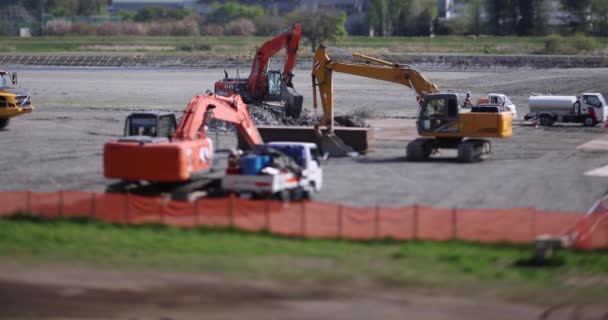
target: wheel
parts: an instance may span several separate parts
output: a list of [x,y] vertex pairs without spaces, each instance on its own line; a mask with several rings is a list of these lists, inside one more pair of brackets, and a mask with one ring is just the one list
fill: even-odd
[[286,202],[290,200],[290,194],[289,190],[285,190],[287,189],[276,192],[273,196],[273,198]]
[[547,115],[541,115],[539,118],[539,122],[541,126],[552,126],[554,123],[555,122],[551,116]]
[[290,192],[290,197],[292,201],[298,201],[303,199],[304,197],[304,191],[301,187],[297,187],[297,188],[292,189],[288,192]]
[[460,162],[467,163],[471,163],[475,161],[475,149],[473,144],[468,142],[462,142],[458,147],[458,159]]
[[432,143],[434,139],[428,139],[422,138],[424,139],[417,139],[409,143],[406,148],[406,159],[409,161],[423,161],[429,158],[431,154],[433,149],[433,145]]
[[583,121],[583,125],[586,127],[593,127],[597,125],[597,124],[596,120],[592,117],[588,116],[589,117],[585,117]]
[[10,119],[8,118],[3,118],[1,119],[0,120],[0,129],[4,129],[10,122]]

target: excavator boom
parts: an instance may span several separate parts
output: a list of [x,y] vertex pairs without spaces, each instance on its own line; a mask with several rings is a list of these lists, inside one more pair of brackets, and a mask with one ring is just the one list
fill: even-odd
[[[325,151],[340,156],[348,153],[348,147],[333,134],[333,122],[334,110],[332,72],[338,72],[405,85],[415,91],[420,109],[417,125],[418,134],[424,137],[410,142],[407,148],[407,158],[414,161],[427,159],[438,148],[458,148],[458,158],[464,162],[479,161],[491,152],[490,141],[478,138],[506,138],[512,135],[512,118],[510,113],[500,112],[499,108],[474,108],[470,113],[460,113],[459,97],[454,93],[440,93],[436,85],[424,77],[421,73],[409,66],[390,62],[356,53],[349,53],[355,61],[333,61],[326,54],[325,47],[320,45],[315,53],[312,74],[313,96],[313,108],[317,109],[317,86],[323,109],[323,116],[315,127],[317,135],[321,136],[321,145],[326,144],[331,151]],[[328,135],[321,135],[321,126],[327,126]]]
[[300,24],[294,24],[291,28],[272,39],[264,43],[257,51],[254,57],[250,75],[248,79],[248,89],[251,97],[263,97],[266,89],[265,86],[266,81],[265,70],[270,58],[283,49],[287,50],[282,76],[284,82],[289,83],[296,60],[299,43],[301,36],[301,28]]
[[[218,96],[214,94],[197,95],[190,101],[180,122],[172,137],[127,136],[107,143],[104,147],[104,176],[108,178],[114,178],[126,181],[171,182],[182,182],[194,179],[210,171],[213,161],[213,145],[211,140],[206,138],[205,125],[207,121],[213,118],[236,124],[238,130],[248,143],[252,146],[263,143],[259,133],[249,115],[247,107],[238,95],[227,97]],[[138,132],[137,128],[128,130],[128,132]],[[131,124],[139,122],[131,120]]]
[[401,65],[394,63],[352,52],[351,57],[362,62],[352,62],[332,61],[326,53],[326,47],[320,45],[316,51],[313,62],[313,72],[312,70],[314,98],[313,105],[316,109],[317,106],[315,86],[319,88],[320,97],[323,109],[323,117],[318,125],[321,126],[327,126],[330,132],[333,130],[333,112],[334,108],[332,75],[334,71],[369,78],[405,85],[415,91],[419,98],[419,104],[425,95],[439,92],[436,85],[424,77],[421,73],[407,65]]

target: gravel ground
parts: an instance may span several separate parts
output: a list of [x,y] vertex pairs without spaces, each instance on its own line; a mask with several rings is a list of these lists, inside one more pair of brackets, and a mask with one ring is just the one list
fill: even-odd
[[[584,176],[586,171],[608,164],[608,152],[590,153],[576,150],[577,145],[606,136],[605,128],[586,129],[575,126],[560,126],[538,129],[517,123],[514,128],[514,138],[494,141],[495,154],[492,160],[476,164],[457,164],[448,158],[453,155],[447,151],[429,163],[408,163],[403,161],[406,141],[414,136],[397,134],[413,131],[413,121],[402,119],[397,121],[395,134],[388,128],[378,132],[377,149],[373,154],[352,159],[330,159],[325,167],[324,191],[315,199],[361,206],[380,205],[405,205],[420,203],[442,207],[536,207],[540,209],[564,211],[585,211],[608,187],[606,179]],[[0,133],[0,143],[3,155],[0,159],[0,190],[32,189],[39,192],[66,189],[103,190],[107,182],[102,175],[102,145],[108,140],[121,134],[125,116],[134,109],[182,110],[194,94],[212,88],[213,82],[223,76],[222,69],[179,70],[78,68],[23,68],[20,73],[20,80],[24,88],[32,93],[37,109],[33,114],[14,119],[8,128]],[[562,94],[576,94],[592,91],[608,95],[608,69],[569,69],[565,70],[516,70],[505,72],[425,72],[442,90],[471,91],[474,97],[493,91],[508,94],[517,106],[520,116],[527,112],[527,99],[531,92]],[[344,114],[359,110],[370,110],[380,117],[415,117],[416,104],[413,92],[403,86],[344,75],[335,74],[336,112]],[[312,104],[309,70],[296,70],[295,86],[303,95],[308,109]],[[231,135],[221,135],[220,148],[231,147],[236,140]],[[381,128],[384,122],[376,121]]]

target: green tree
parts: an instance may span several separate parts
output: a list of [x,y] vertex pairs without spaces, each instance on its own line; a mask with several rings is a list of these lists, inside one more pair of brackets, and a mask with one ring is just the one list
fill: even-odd
[[309,41],[312,51],[314,52],[319,44],[325,41],[334,41],[346,35],[345,25],[346,19],[346,14],[342,12],[338,13],[326,12],[316,12],[314,13],[306,11],[295,11],[290,13],[285,17],[288,24],[300,23],[302,26],[302,36]]
[[252,6],[242,5],[237,2],[230,1],[223,4],[214,3],[212,12],[207,15],[206,19],[208,22],[220,24],[227,23],[231,21],[235,20],[239,18],[246,18],[252,20],[256,18],[264,15],[264,9],[260,6]]
[[74,16],[78,15],[80,2],[79,0],[49,0],[49,6],[48,11],[54,16],[60,17],[67,16]]
[[588,17],[590,13],[591,5],[593,0],[560,0],[563,9],[568,11],[572,13],[578,20],[571,23],[572,32],[585,32],[589,31],[589,21]]
[[592,0],[591,8],[593,13],[592,15],[593,27],[593,34],[600,36],[608,36],[608,0]]
[[482,14],[482,4],[483,6],[482,0],[470,0],[468,4],[467,17],[468,23],[467,28],[467,32],[478,36],[481,34],[483,25]]
[[509,35],[515,33],[519,14],[516,4],[517,0],[487,0],[484,2],[488,17],[488,32],[494,35]]

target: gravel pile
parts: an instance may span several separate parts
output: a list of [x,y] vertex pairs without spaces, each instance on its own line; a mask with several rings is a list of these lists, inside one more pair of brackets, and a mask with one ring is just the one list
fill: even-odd
[[[264,104],[248,104],[249,112],[256,126],[314,126],[317,120],[313,113],[307,109],[303,109],[299,118],[295,119],[284,115],[281,107]],[[335,125],[347,127],[367,127],[364,118],[357,114],[349,114],[334,117]],[[213,120],[208,124],[209,130],[216,130],[219,132],[235,132],[235,124],[228,123],[221,121]]]

